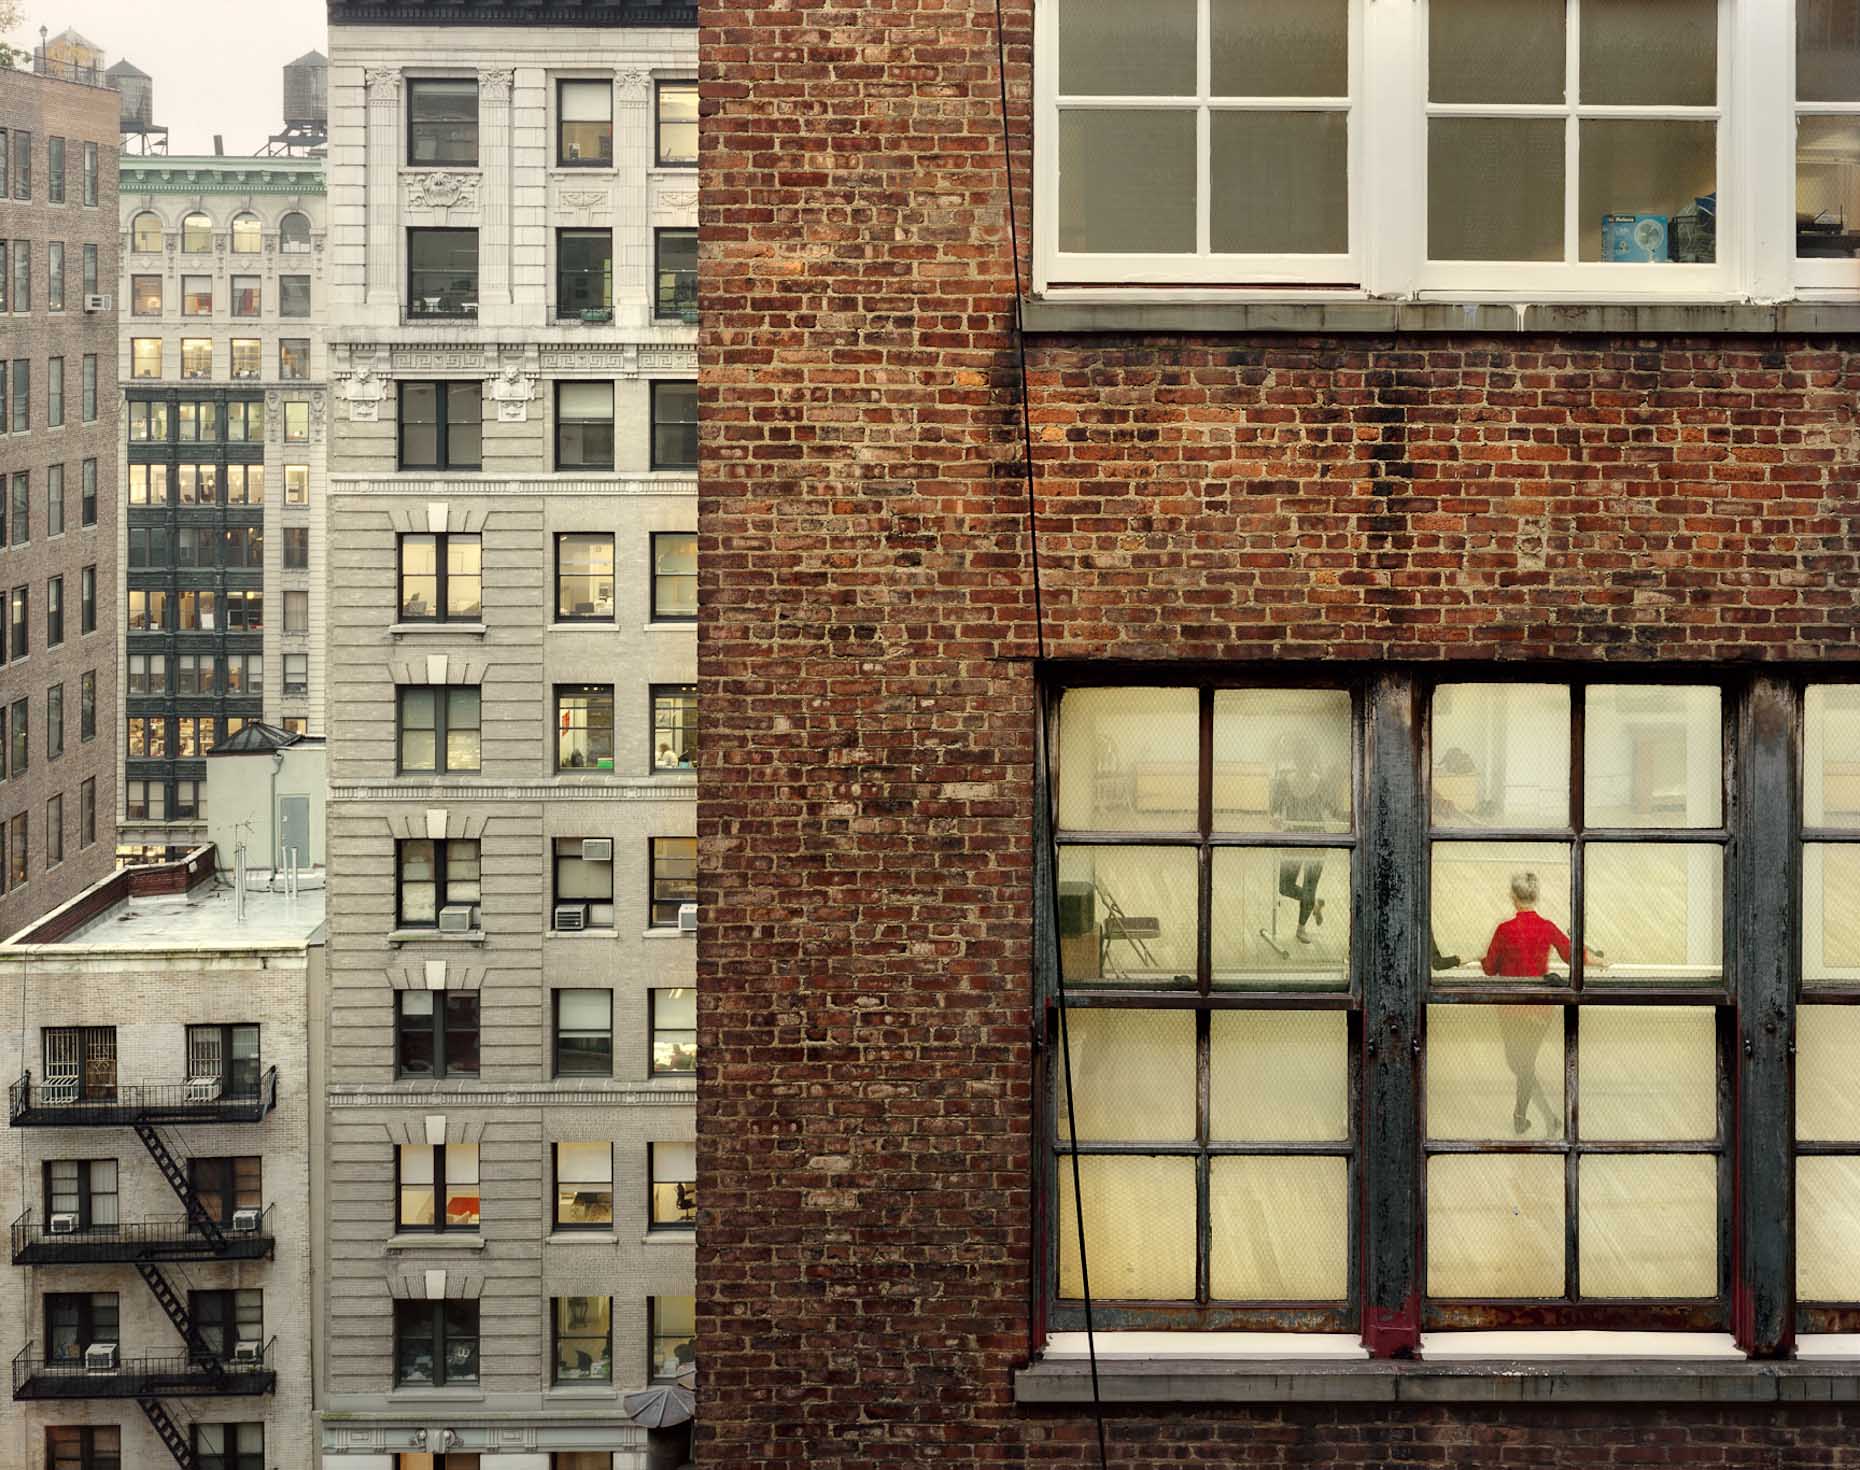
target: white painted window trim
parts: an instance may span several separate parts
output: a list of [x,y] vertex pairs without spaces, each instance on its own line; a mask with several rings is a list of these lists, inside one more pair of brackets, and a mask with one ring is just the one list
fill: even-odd
[[[1341,256],[1223,256],[1207,253],[1210,208],[1208,126],[1209,95],[1209,0],[1198,0],[1198,230],[1201,253],[1194,255],[1085,255],[1058,250],[1058,0],[1036,0],[1034,42],[1033,286],[1037,293],[1121,294],[1116,287],[1144,287],[1148,299],[1202,299],[1217,286],[1220,301],[1397,299],[1557,302],[1772,302],[1789,299],[1851,299],[1860,295],[1860,261],[1797,259],[1795,253],[1795,142],[1799,116],[1860,115],[1860,103],[1798,103],[1795,98],[1795,0],[1719,0],[1719,98],[1716,107],[1601,107],[1581,104],[1573,84],[1579,53],[1580,5],[1572,0],[1568,35],[1569,101],[1555,106],[1430,104],[1426,99],[1428,0],[1350,0],[1351,96],[1344,100],[1353,115],[1349,148],[1351,252]],[[1575,141],[1582,117],[1712,118],[1718,125],[1719,258],[1715,264],[1622,265],[1574,260],[1581,200]],[[1569,117],[1564,263],[1431,262],[1426,259],[1428,118],[1453,114]],[[1065,106],[1187,106],[1185,98],[1066,98]],[[1311,106],[1314,99],[1249,99],[1249,106]]]

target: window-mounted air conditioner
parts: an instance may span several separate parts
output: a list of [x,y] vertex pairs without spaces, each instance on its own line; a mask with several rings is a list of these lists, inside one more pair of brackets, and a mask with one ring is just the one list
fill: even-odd
[[92,1343],[85,1349],[85,1368],[90,1371],[115,1371],[117,1364],[117,1343]]
[[678,929],[682,932],[695,934],[697,928],[697,916],[698,912],[696,903],[680,904],[678,912]]
[[260,1227],[261,1211],[255,1208],[242,1208],[234,1211],[231,1223],[232,1230],[237,1233],[256,1233]]
[[50,1234],[68,1234],[77,1232],[79,1217],[76,1213],[62,1212],[53,1214],[49,1217],[48,1228]]
[[262,1364],[264,1351],[262,1342],[241,1340],[235,1344],[232,1356],[233,1363],[247,1365]]
[[585,927],[585,910],[578,906],[568,905],[555,907],[553,926],[556,931],[582,931]]
[[611,862],[613,855],[613,840],[609,838],[587,838],[582,841],[582,860],[586,862]]
[[188,1079],[186,1086],[186,1101],[191,1104],[213,1103],[219,1100],[222,1092],[222,1083],[220,1078],[213,1076],[201,1076]]
[[444,933],[467,933],[472,929],[472,908],[468,905],[452,905],[441,908],[438,917],[438,930]]
[[87,294],[84,298],[84,311],[88,313],[108,312],[111,308],[112,298],[106,294]]

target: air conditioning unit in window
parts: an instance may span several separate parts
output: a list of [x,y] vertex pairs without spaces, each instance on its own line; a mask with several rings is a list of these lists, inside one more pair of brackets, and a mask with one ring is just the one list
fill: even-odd
[[220,1078],[213,1076],[189,1078],[186,1087],[186,1101],[191,1104],[201,1104],[217,1102],[220,1098],[222,1090],[222,1083]]
[[472,908],[468,905],[449,905],[441,909],[438,916],[438,930],[443,933],[467,933],[472,929]]
[[682,932],[695,934],[697,927],[697,918],[698,912],[696,903],[680,904],[678,912],[678,929]]
[[235,1364],[251,1365],[262,1364],[264,1351],[262,1342],[241,1340],[236,1343],[231,1357]]
[[237,1233],[256,1233],[260,1227],[261,1211],[255,1208],[242,1208],[234,1211],[231,1223],[232,1230]]
[[78,1227],[79,1217],[76,1213],[62,1212],[53,1214],[49,1217],[48,1228],[50,1234],[66,1234],[75,1233]]
[[114,1371],[117,1366],[117,1343],[92,1343],[85,1349],[85,1368],[90,1371]]
[[113,298],[106,294],[87,294],[84,298],[84,311],[88,313],[108,312],[111,308]]
[[611,838],[591,838],[582,840],[582,860],[588,862],[611,862],[613,855],[613,842]]
[[579,906],[567,905],[555,907],[553,926],[556,931],[582,931],[585,927],[585,910]]

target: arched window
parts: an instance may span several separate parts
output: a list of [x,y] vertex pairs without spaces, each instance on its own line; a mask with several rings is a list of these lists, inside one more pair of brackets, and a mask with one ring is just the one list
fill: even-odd
[[163,233],[162,222],[157,214],[148,211],[137,214],[132,223],[132,251],[139,253],[159,253],[162,248]]
[[285,253],[308,253],[311,249],[311,231],[309,219],[301,213],[293,212],[285,215],[280,222],[281,250]]
[[258,217],[248,212],[237,215],[231,223],[231,252],[239,254],[260,253],[262,226]]
[[181,252],[187,254],[207,254],[211,248],[212,221],[206,214],[197,212],[188,214],[183,220],[181,231]]

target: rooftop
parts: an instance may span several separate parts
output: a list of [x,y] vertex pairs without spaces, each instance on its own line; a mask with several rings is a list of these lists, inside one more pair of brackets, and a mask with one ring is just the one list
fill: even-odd
[[186,895],[131,897],[110,907],[71,934],[53,942],[60,946],[101,946],[139,949],[218,950],[259,945],[304,944],[325,922],[325,891],[320,887],[302,889],[296,897],[286,897],[280,878],[277,893],[266,892],[262,879],[247,891],[244,923],[237,921],[235,897],[230,883],[203,884]]

